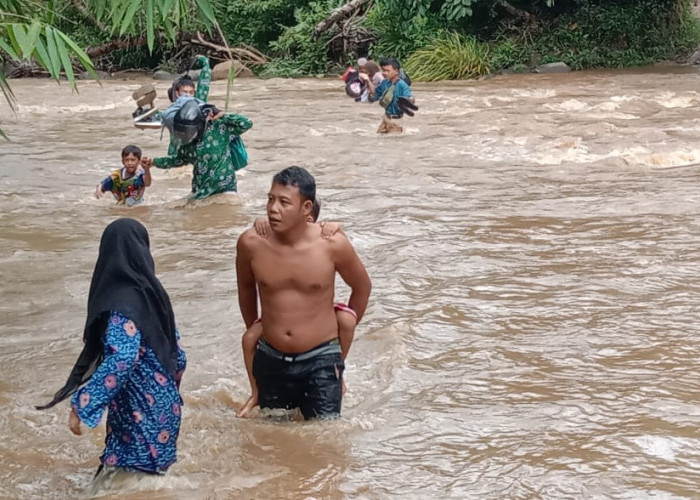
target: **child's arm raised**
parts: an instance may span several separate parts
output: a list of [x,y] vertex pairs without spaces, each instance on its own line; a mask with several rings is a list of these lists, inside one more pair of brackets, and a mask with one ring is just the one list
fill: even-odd
[[151,174],[150,170],[153,165],[153,160],[144,156],[141,161],[141,165],[144,169],[144,185],[147,187],[151,186],[152,180]]
[[201,65],[201,69],[197,81],[197,85],[194,97],[206,102],[207,101],[210,87],[211,77],[211,70],[209,61],[207,57],[203,55],[197,55],[197,65]]

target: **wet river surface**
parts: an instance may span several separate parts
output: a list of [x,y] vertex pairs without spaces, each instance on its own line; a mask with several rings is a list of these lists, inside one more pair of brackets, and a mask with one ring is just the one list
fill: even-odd
[[[189,362],[181,387],[185,402],[178,461],[166,475],[113,491],[112,498],[528,498],[696,498],[700,475],[700,192],[697,187],[700,158],[700,72],[691,68],[665,67],[627,71],[501,77],[485,81],[413,85],[420,109],[401,136],[378,136],[381,108],[350,101],[338,80],[237,80],[231,108],[253,119],[254,127],[243,136],[251,161],[238,180],[239,194],[187,205],[191,168],[156,170],[145,206],[127,209],[93,197],[95,185],[120,163],[121,147],[134,142],[149,156],[164,155],[168,141],[157,132],[131,127],[132,93],[146,79],[79,83],[79,95],[48,80],[11,81],[20,105],[15,117],[2,107],[3,128],[13,142],[0,142],[0,498],[68,498],[82,495],[95,470],[104,437],[104,426],[79,438],[67,431],[68,404],[41,413],[33,409],[62,385],[80,349],[87,295],[102,229],[116,217],[135,217],[147,226],[159,276],[171,296]],[[234,413],[249,393],[239,345],[244,326],[238,311],[234,263],[236,238],[263,213],[272,174],[294,163],[308,168],[317,179],[322,219],[340,221],[368,269],[374,284],[370,305],[347,361],[347,392],[340,421],[307,423],[255,414],[238,420]],[[223,108],[225,83],[215,81],[209,100]],[[158,104],[165,107],[167,83],[158,83]],[[338,298],[347,299],[348,289],[338,282]]]

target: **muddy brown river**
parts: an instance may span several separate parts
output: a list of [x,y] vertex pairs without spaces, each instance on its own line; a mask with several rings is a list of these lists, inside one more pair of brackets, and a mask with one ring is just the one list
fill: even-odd
[[[95,185],[120,163],[121,148],[135,142],[151,157],[165,154],[168,137],[131,127],[132,91],[148,79],[79,83],[79,95],[49,80],[12,80],[20,107],[15,117],[2,102],[2,126],[13,142],[0,142],[0,497],[11,499],[75,498],[82,495],[96,469],[104,437],[104,425],[77,438],[67,430],[68,404],[41,413],[33,409],[62,385],[80,349],[88,289],[102,230],[113,219],[132,216],[147,225],[159,276],[170,294],[189,361],[182,388],[185,403],[178,461],[166,475],[113,491],[110,498],[145,499],[313,498],[638,499],[698,498],[700,479],[700,204],[697,167],[700,162],[700,70],[670,66],[626,71],[500,77],[485,81],[413,85],[420,108],[402,136],[376,136],[382,108],[348,100],[339,80],[236,80],[231,108],[251,118],[255,127],[243,136],[251,161],[238,180],[239,194],[187,204],[192,169],[156,170],[145,206],[127,209],[93,197]],[[256,412],[248,419],[236,419],[235,412],[249,394],[239,345],[244,326],[236,302],[235,245],[238,235],[263,213],[272,174],[295,163],[314,173],[323,205],[320,219],[340,221],[368,269],[374,286],[369,309],[347,360],[347,392],[340,421],[306,423]],[[209,100],[223,107],[226,83],[214,82]],[[166,83],[158,83],[158,105],[166,106]],[[337,297],[347,299],[348,289],[338,282]]]

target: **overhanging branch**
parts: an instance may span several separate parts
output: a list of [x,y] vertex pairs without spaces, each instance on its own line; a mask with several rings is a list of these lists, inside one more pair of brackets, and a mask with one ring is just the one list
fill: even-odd
[[312,40],[317,40],[319,36],[329,29],[332,25],[349,16],[358,9],[372,0],[352,0],[347,3],[337,8],[332,10],[326,19],[318,23],[315,27],[312,34]]

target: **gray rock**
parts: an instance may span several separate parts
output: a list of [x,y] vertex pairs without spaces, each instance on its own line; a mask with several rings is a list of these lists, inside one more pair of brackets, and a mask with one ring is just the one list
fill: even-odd
[[237,78],[254,77],[253,72],[239,61],[234,61],[228,60],[215,65],[212,71],[212,80],[227,80],[231,64],[233,64],[235,69],[235,77]]
[[178,75],[169,73],[169,72],[161,70],[156,70],[153,75],[153,79],[158,80],[167,80],[172,81],[178,78]]
[[517,64],[513,66],[509,69],[514,73],[526,73],[530,71],[528,67],[525,65],[521,64]]
[[198,81],[201,70],[191,70],[187,73],[184,74],[189,74],[190,78],[194,81]]
[[545,64],[537,66],[534,70],[535,73],[543,73],[541,74],[550,73],[566,73],[572,70],[563,62],[556,62],[554,63]]
[[689,58],[688,60],[688,64],[700,64],[700,48],[694,52]]

